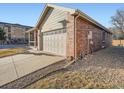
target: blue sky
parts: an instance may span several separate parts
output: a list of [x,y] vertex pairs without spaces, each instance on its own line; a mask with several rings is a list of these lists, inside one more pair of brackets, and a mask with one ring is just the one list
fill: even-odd
[[[32,26],[35,26],[36,23],[45,5],[46,4],[42,4],[38,3],[36,4],[0,4],[0,22],[18,23],[20,24]],[[77,4],[79,3],[75,4],[68,4],[60,3],[62,4],[57,4],[55,5],[59,5],[72,8],[76,9],[80,9],[83,12],[87,14],[94,19],[103,25],[107,27],[110,27],[111,26],[110,17],[114,15],[117,9],[124,9],[124,4],[87,4],[83,3]]]

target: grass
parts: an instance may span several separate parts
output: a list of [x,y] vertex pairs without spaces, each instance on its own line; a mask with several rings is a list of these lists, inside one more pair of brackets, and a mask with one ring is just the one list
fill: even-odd
[[1,49],[0,52],[0,57],[3,57],[13,55],[18,53],[22,53],[27,49],[21,48],[13,48],[9,49]]

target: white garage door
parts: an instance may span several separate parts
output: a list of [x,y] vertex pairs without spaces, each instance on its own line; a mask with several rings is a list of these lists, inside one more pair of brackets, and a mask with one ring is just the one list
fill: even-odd
[[66,32],[64,31],[53,31],[51,32],[47,32],[43,33],[43,51],[49,52],[59,55],[66,56]]

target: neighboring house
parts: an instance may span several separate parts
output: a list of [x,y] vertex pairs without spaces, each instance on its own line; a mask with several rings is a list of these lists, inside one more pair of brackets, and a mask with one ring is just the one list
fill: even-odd
[[107,47],[111,45],[111,39],[112,33],[106,28],[79,10],[72,9],[58,6],[49,4],[47,4],[44,9],[35,27],[27,31],[27,32],[29,36],[29,46],[33,46],[35,49],[44,51],[67,57],[79,58],[80,54],[86,54],[90,53],[91,49],[92,51],[96,51],[102,48]]
[[25,40],[28,40],[28,37],[26,31],[32,28],[33,27],[27,26],[26,26],[18,24],[4,23],[6,22],[0,22],[0,28],[4,30],[6,34],[6,39],[8,42],[13,40],[17,40],[19,43],[19,41],[23,43]]

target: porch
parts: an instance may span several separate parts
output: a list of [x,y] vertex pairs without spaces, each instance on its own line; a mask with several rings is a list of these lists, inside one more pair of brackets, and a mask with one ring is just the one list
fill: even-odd
[[38,50],[38,30],[35,28],[33,28],[27,31],[28,37],[28,47],[34,50]]

